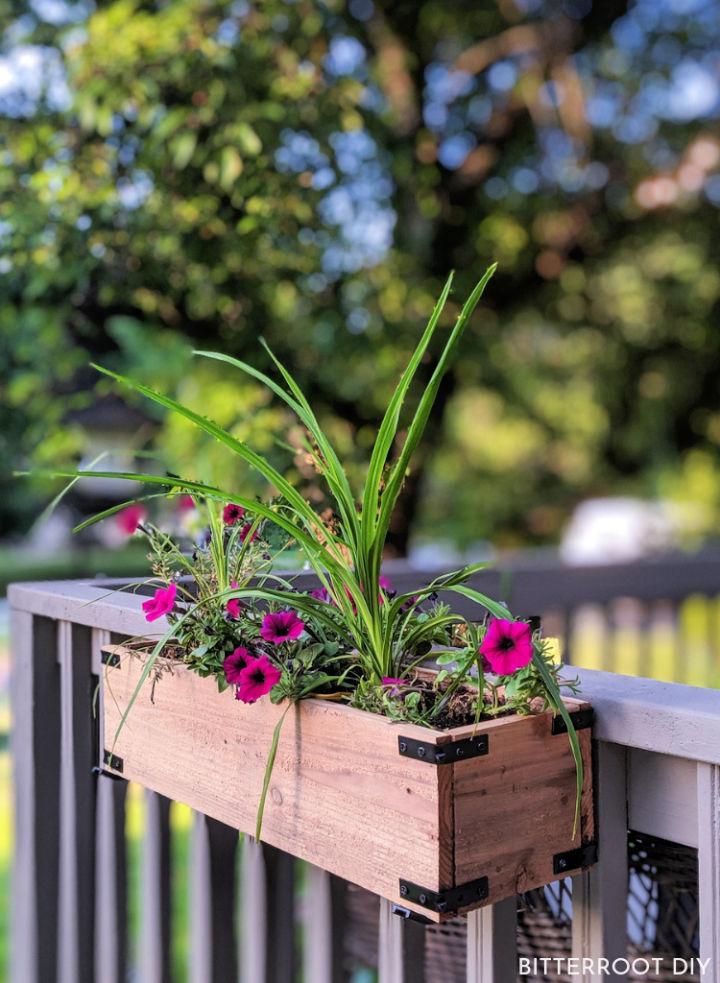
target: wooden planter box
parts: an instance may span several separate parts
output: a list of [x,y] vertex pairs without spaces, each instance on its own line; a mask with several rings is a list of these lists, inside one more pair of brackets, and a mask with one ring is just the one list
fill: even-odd
[[[591,753],[591,709],[584,703],[569,700],[586,762],[581,826],[572,840],[576,770],[562,720],[548,713],[525,717],[511,716],[448,731],[426,729],[323,700],[308,699],[290,709],[284,722],[264,813],[262,840],[398,903],[406,910],[436,922],[545,884],[590,865],[596,860]],[[284,709],[265,699],[251,706],[236,701],[231,690],[219,694],[214,679],[202,679],[177,662],[160,659],[142,689],[114,748],[111,743],[143,668],[143,654],[121,645],[104,649],[103,703],[105,764],[110,771],[252,835],[273,728]]]

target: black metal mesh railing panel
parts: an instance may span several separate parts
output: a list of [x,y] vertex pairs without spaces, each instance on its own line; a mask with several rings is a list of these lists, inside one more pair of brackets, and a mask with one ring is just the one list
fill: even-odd
[[[673,974],[673,960],[680,958],[689,961],[698,956],[698,874],[697,851],[690,847],[631,831],[628,835],[628,958],[661,959],[662,967],[658,973],[636,977],[630,974],[628,980],[676,981],[679,977]],[[572,886],[569,878],[518,896],[518,955],[530,958],[566,960],[571,954],[572,916]],[[377,967],[379,898],[355,886],[349,886],[346,907],[345,962],[348,970]],[[459,917],[443,924],[427,926],[425,933],[425,983],[465,983],[467,924],[465,918]],[[523,978],[545,983],[570,983],[571,977],[549,964],[546,974]],[[683,979],[690,983],[698,978],[687,974]]]

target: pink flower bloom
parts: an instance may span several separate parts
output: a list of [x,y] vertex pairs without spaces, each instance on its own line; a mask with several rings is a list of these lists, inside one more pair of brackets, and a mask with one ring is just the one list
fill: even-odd
[[246,667],[239,673],[239,683],[236,698],[246,703],[252,703],[269,692],[280,680],[281,674],[280,670],[274,666],[265,654],[258,658],[250,659]]
[[246,647],[239,646],[230,654],[225,659],[223,663],[223,669],[227,682],[233,684],[239,684],[241,673],[254,658]]
[[322,601],[326,603],[333,603],[332,599],[328,591],[325,587],[321,587],[314,590],[310,592],[310,596],[318,600]]
[[529,664],[533,654],[532,633],[529,625],[525,622],[502,619],[493,619],[488,628],[479,650],[482,655],[486,657],[492,671],[499,675],[511,674]]
[[261,636],[267,641],[277,645],[287,641],[297,639],[302,633],[305,626],[303,621],[298,616],[295,611],[286,610],[265,615],[260,632]]
[[223,523],[228,526],[232,526],[242,519],[245,513],[245,509],[240,505],[233,503],[227,503],[224,508],[222,515]]
[[384,605],[386,597],[393,597],[395,593],[390,580],[386,575],[380,574],[378,582],[381,589],[378,596],[379,602]]
[[[244,543],[248,537],[252,528],[252,523],[249,522],[244,524],[239,534],[240,541]],[[250,538],[250,542],[253,542],[257,537],[257,528],[252,534]]]
[[401,687],[406,685],[406,680],[396,677],[382,677],[382,684],[383,688],[390,688],[390,695],[394,697],[400,695]]
[[[243,603],[239,598],[232,598],[225,604],[225,609],[227,614],[231,619],[235,620],[239,619]],[[238,585],[236,581],[231,581],[231,589],[237,589]]]
[[185,512],[195,509],[195,503],[193,497],[188,494],[179,496],[177,503],[178,511]]
[[118,526],[122,532],[129,536],[135,533],[139,525],[147,516],[147,511],[145,507],[138,502],[129,506],[118,513],[116,517],[116,521]]
[[173,582],[165,588],[160,588],[156,590],[153,597],[142,603],[142,608],[145,613],[146,621],[152,622],[171,612],[175,606],[177,590],[177,587]]

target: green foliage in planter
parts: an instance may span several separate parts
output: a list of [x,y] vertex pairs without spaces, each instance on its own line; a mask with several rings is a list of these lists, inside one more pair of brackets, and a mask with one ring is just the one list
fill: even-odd
[[[345,670],[332,674],[335,680],[350,678],[355,703],[373,707],[375,694],[387,678],[406,676],[439,636],[463,625],[468,633],[460,668],[451,685],[457,689],[472,663],[477,667],[479,691],[477,718],[482,712],[484,685],[478,637],[465,619],[441,605],[421,614],[420,605],[439,591],[458,594],[475,602],[482,614],[488,613],[503,622],[514,622],[506,607],[469,586],[467,580],[485,564],[472,565],[444,575],[416,591],[390,596],[382,583],[381,565],[392,514],[445,374],[485,288],[496,268],[493,264],[476,284],[437,356],[432,373],[400,440],[402,408],[418,369],[427,355],[452,285],[452,274],[448,279],[417,346],[390,399],[378,432],[362,487],[354,491],[339,456],[319,424],[316,415],[290,371],[269,351],[281,379],[280,383],[246,363],[220,353],[198,352],[205,357],[224,361],[263,384],[295,414],[306,432],[305,450],[335,503],[333,516],[321,518],[302,494],[268,460],[223,428],[183,404],[144,385],[98,366],[101,372],[190,421],[263,478],[278,496],[273,502],[256,501],[209,484],[161,475],[91,471],[64,472],[66,477],[119,477],[215,501],[233,502],[253,516],[253,532],[244,539],[237,561],[231,535],[227,541],[217,509],[209,507],[211,565],[216,574],[199,590],[201,595],[156,644],[119,726],[124,724],[139,690],[165,644],[214,603],[236,599],[298,609],[306,622],[329,634],[322,641],[337,639],[345,656]],[[252,565],[243,571],[242,558],[252,543],[257,525],[269,522],[298,543],[326,593],[326,598],[297,593],[292,584],[268,570],[253,580]],[[539,646],[532,645],[532,667],[524,684],[527,696],[543,693],[544,703],[562,715],[567,725],[577,771],[577,822],[583,781],[582,756],[572,722],[562,701],[556,674]],[[287,697],[291,700],[312,694],[313,684],[292,688],[286,671]],[[431,714],[423,714],[418,700],[412,699],[409,708],[421,722],[432,723]],[[269,758],[271,768],[279,732],[279,723]],[[328,682],[320,672],[319,686]]]

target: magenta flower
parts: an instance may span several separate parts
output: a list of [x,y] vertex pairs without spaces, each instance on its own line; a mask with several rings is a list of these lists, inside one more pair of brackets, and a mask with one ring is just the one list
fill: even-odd
[[254,658],[246,647],[239,646],[230,654],[225,659],[223,663],[223,669],[227,682],[233,684],[239,684],[241,673]]
[[[225,609],[227,614],[231,619],[235,620],[239,619],[243,603],[239,598],[232,598],[226,602]],[[231,581],[231,588],[237,589],[238,585],[236,581]]]
[[253,703],[266,694],[278,683],[281,677],[281,672],[270,660],[265,654],[257,658],[250,659],[247,665],[239,674],[239,683],[236,698],[246,703]]
[[493,619],[478,650],[487,660],[492,671],[499,675],[508,675],[524,667],[531,661],[533,653],[532,635],[530,626],[525,622],[502,619]]
[[118,513],[116,517],[117,524],[121,531],[128,536],[134,534],[140,524],[147,516],[147,511],[145,507],[138,502],[129,506]]
[[171,612],[175,606],[177,590],[177,587],[173,582],[165,588],[160,588],[156,590],[153,597],[142,603],[142,608],[145,613],[146,621],[151,622],[156,620]]
[[179,497],[177,504],[178,510],[181,512],[187,512],[193,510],[195,507],[195,503],[193,497],[188,494]]
[[382,684],[383,688],[389,688],[391,696],[395,697],[400,695],[401,687],[406,685],[406,681],[401,678],[395,677],[382,677]]
[[[249,522],[244,524],[240,531],[239,536],[240,540],[244,543],[248,537],[251,531],[252,527],[252,523]],[[252,534],[249,541],[252,542],[257,538],[258,533],[256,529]]]
[[393,589],[392,584],[389,578],[386,575],[382,574],[379,577],[379,584],[380,588],[386,592],[391,592]]
[[261,636],[267,641],[277,645],[284,642],[297,639],[302,633],[305,627],[304,622],[300,619],[295,611],[286,610],[265,615],[260,632]]
[[233,503],[227,503],[224,508],[222,515],[223,523],[228,526],[232,526],[242,519],[245,513],[245,509],[240,505]]
[[322,601],[326,603],[333,603],[331,596],[328,591],[325,587],[320,587],[310,592],[310,596],[318,600]]

